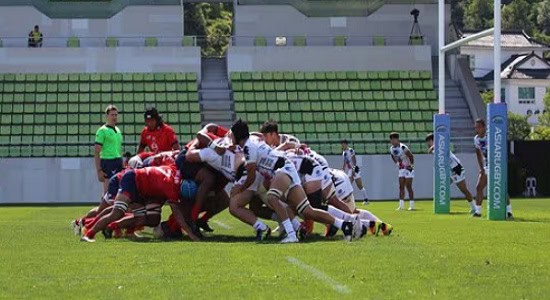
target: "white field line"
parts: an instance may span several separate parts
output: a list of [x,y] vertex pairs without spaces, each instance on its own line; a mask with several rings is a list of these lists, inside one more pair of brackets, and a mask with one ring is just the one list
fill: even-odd
[[345,285],[339,283],[320,270],[310,265],[306,264],[294,257],[287,257],[287,261],[292,264],[308,272],[318,279],[324,281],[326,285],[330,286],[334,290],[341,294],[349,294],[352,292],[350,288]]
[[224,229],[228,230],[232,228],[232,227],[220,221],[216,220],[212,221],[217,225]]

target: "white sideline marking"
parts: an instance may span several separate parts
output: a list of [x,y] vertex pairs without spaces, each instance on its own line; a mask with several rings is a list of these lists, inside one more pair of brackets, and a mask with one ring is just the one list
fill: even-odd
[[312,266],[306,264],[294,257],[287,257],[287,261],[292,264],[310,273],[315,277],[323,281],[333,289],[339,293],[344,294],[350,294],[352,290],[345,285],[339,283],[333,279],[323,272]]
[[232,228],[232,227],[220,221],[216,220],[213,221],[213,222],[222,228],[228,230]]

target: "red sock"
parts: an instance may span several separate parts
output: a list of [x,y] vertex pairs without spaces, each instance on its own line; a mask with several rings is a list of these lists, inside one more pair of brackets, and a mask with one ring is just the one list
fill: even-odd
[[180,227],[176,219],[173,214],[171,214],[168,219],[167,222],[168,227],[173,231],[181,230],[180,229]]
[[200,219],[201,221],[206,222],[212,217],[209,212],[206,212]]
[[86,236],[87,237],[91,239],[94,239],[95,237],[95,232],[92,231],[92,230],[88,230],[90,231],[87,231]]
[[192,221],[196,221],[197,220],[200,213],[201,208],[200,205],[195,204],[192,209],[191,212],[191,219]]
[[109,224],[108,227],[110,229],[114,231],[119,229],[119,224],[117,222],[113,222]]
[[98,222],[100,218],[94,218],[91,220],[86,222],[85,228],[88,229],[90,229]]

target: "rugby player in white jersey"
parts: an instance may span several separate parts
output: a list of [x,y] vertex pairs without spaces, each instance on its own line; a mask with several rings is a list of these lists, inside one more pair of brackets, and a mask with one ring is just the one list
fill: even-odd
[[[468,189],[466,182],[465,170],[461,162],[454,154],[455,153],[450,152],[450,162],[451,176],[451,180],[464,195],[470,206],[470,214],[475,214],[476,206],[474,201],[472,195]],[[433,154],[434,148],[434,137],[433,133],[428,135],[425,139],[426,143],[428,147],[428,152]]]
[[282,150],[295,149],[300,147],[300,140],[294,136],[289,134],[282,134],[278,132],[278,125],[276,121],[271,119],[264,122],[261,127],[260,132],[263,136],[263,140],[269,145],[273,147],[277,147],[285,145],[278,149]]
[[[304,218],[312,219],[323,224],[332,224],[343,231],[345,239],[359,238],[363,232],[361,223],[356,219],[351,222],[347,222],[333,217],[325,211],[312,208],[302,187],[299,175],[294,164],[285,157],[284,152],[273,149],[264,142],[256,139],[249,139],[250,136],[247,123],[239,119],[231,128],[233,143],[243,149],[247,162],[255,165],[255,172],[254,176],[261,175],[269,182],[269,189],[267,195],[267,200],[268,204],[275,212],[278,216],[288,236],[280,242],[285,243],[299,242],[298,241],[294,227],[290,220],[286,207],[282,202],[286,204]],[[247,189],[251,184],[252,178],[249,185],[243,184],[241,190]],[[252,176],[248,172],[246,176]]]
[[393,161],[397,165],[398,169],[399,191],[399,206],[396,210],[403,210],[405,203],[404,199],[405,197],[405,187],[407,190],[410,202],[408,211],[411,211],[415,209],[414,202],[414,194],[412,186],[414,175],[414,157],[412,153],[406,145],[400,142],[399,137],[399,133],[393,131],[389,136],[391,145],[389,150]]
[[[481,217],[482,208],[482,204],[484,196],[484,190],[487,185],[487,176],[488,170],[487,151],[488,143],[487,145],[486,126],[486,122],[482,119],[477,119],[475,122],[475,127],[476,135],[474,138],[474,144],[476,151],[476,155],[478,163],[479,169],[479,173],[478,180],[476,188],[476,204],[475,213],[472,215],[475,217]],[[507,205],[506,209],[507,213],[507,218],[511,219],[513,218],[512,209],[510,202],[509,196],[507,196]]]
[[355,182],[362,195],[364,203],[368,205],[368,196],[366,190],[363,185],[361,176],[360,169],[357,165],[356,157],[354,149],[349,146],[349,142],[346,140],[342,140],[341,142],[343,161],[344,159],[343,168],[344,172],[350,177],[350,181]]

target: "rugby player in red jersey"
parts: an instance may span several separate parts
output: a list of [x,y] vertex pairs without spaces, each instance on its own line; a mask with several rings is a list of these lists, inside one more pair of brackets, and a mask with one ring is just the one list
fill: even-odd
[[157,153],[167,151],[180,149],[178,140],[174,130],[167,124],[163,121],[162,117],[154,107],[148,107],[144,115],[146,124],[141,133],[140,144],[137,153],[144,152],[147,147],[150,152]]
[[179,226],[185,231],[192,240],[198,240],[185,221],[182,212],[176,207],[180,197],[180,188],[181,180],[175,167],[171,166],[162,166],[158,167],[150,167],[128,171],[121,177],[119,190],[114,202],[112,211],[99,219],[85,235],[80,240],[90,242],[95,242],[95,234],[104,229],[112,222],[116,221],[122,218],[128,210],[129,205],[135,202],[144,205],[148,205],[151,198],[157,201],[168,202]]

